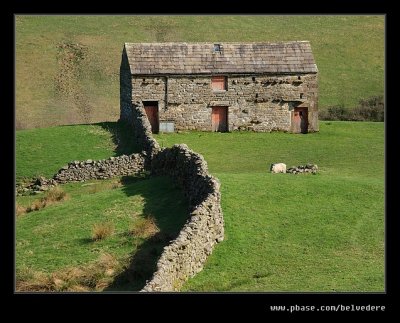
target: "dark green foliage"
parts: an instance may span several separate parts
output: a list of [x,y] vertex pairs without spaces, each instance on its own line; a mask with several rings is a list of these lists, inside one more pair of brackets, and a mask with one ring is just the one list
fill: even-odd
[[343,105],[329,107],[325,110],[320,111],[319,116],[320,120],[343,121],[369,121],[380,122],[384,121],[384,103],[383,96],[376,96],[366,99],[360,100],[358,106],[351,108],[346,109]]
[[364,100],[360,100],[359,105],[352,110],[352,114],[349,120],[360,121],[376,121],[380,122],[384,121],[384,103],[383,96],[375,96]]
[[331,106],[326,109],[319,112],[319,119],[322,120],[326,120],[339,121],[346,120],[348,113],[345,107],[343,106]]

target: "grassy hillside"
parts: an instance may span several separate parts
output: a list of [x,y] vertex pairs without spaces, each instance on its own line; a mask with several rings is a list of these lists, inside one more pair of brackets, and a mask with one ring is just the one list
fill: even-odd
[[[222,204],[226,228],[226,240],[215,249],[203,271],[187,283],[183,290],[192,291],[383,291],[384,287],[384,132],[383,123],[332,122],[321,122],[321,133],[302,135],[278,133],[203,133],[161,134],[155,137],[164,147],[177,143],[186,143],[192,149],[203,154],[208,163],[210,171],[221,180]],[[283,162],[290,166],[312,162],[319,165],[321,171],[316,175],[269,174],[269,165],[275,162]]]
[[123,42],[185,41],[189,42],[204,41],[265,41],[310,40],[320,74],[320,109],[330,105],[343,104],[347,106],[354,106],[360,98],[384,94],[384,16],[378,16],[24,16],[18,15],[16,19],[16,115],[18,128],[47,127],[53,125],[117,120],[119,116],[119,66]]

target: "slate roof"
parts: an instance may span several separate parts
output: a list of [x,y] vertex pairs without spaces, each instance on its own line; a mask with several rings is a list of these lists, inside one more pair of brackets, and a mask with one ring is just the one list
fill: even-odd
[[263,43],[259,42],[255,43],[219,43],[220,51],[213,50],[216,43],[145,43],[125,43],[125,47],[132,74],[142,75],[189,74],[224,74],[230,73],[243,74],[266,73],[314,73],[318,72],[311,49],[310,43],[306,41],[291,41],[292,42]]

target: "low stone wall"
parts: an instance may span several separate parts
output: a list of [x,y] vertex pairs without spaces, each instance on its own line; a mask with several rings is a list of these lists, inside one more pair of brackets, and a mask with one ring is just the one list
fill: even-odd
[[318,166],[314,164],[309,163],[305,165],[293,166],[287,169],[286,173],[297,174],[303,174],[310,173],[315,175],[318,171]]
[[81,161],[74,161],[63,167],[53,177],[54,180],[62,184],[62,183],[78,181],[84,181],[92,179],[107,179],[116,176],[122,176],[138,174],[144,171],[145,169],[146,154],[139,154],[135,154],[118,156],[119,157],[111,157],[107,159],[96,161],[91,160]]
[[58,185],[57,181],[53,179],[46,179],[45,177],[41,176],[40,177],[34,178],[33,178],[29,181],[22,182],[18,183],[16,183],[16,196],[39,194],[43,192],[47,191],[53,188]]
[[224,222],[220,202],[221,198],[219,181],[209,174],[207,164],[202,156],[192,151],[185,145],[176,145],[171,148],[162,149],[152,160],[152,173],[156,175],[171,175],[183,188],[185,193],[189,200],[190,210],[189,218],[178,236],[170,245],[166,246],[157,264],[157,270],[142,291],[178,291],[186,280],[202,270],[207,258],[211,253],[216,243],[222,241],[224,237]]
[[157,291],[178,291],[186,280],[202,270],[207,259],[216,244],[224,239],[224,224],[220,201],[221,202],[220,185],[217,179],[209,174],[207,163],[201,155],[192,151],[185,145],[176,145],[171,148],[160,149],[159,143],[152,137],[150,124],[142,106],[133,104],[132,109],[134,135],[144,151],[139,154],[124,155],[97,161],[90,160],[82,161],[74,161],[60,169],[52,179],[58,183],[64,183],[74,181],[83,181],[93,179],[107,179],[115,176],[132,175],[151,170],[152,175],[168,175],[181,185],[190,205],[188,219],[176,239],[169,245],[165,247],[157,263],[157,269],[151,280],[147,282],[142,291],[148,292]]

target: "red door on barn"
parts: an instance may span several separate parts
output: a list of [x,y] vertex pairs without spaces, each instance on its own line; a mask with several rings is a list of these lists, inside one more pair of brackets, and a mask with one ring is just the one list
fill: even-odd
[[298,107],[294,108],[293,116],[293,120],[292,131],[295,133],[307,133],[308,131],[308,108],[306,107]]
[[149,121],[151,125],[152,133],[158,133],[159,131],[159,126],[158,107],[158,103],[156,102],[144,102],[144,108]]
[[228,108],[226,107],[212,107],[212,131],[217,132],[227,132],[228,130]]

